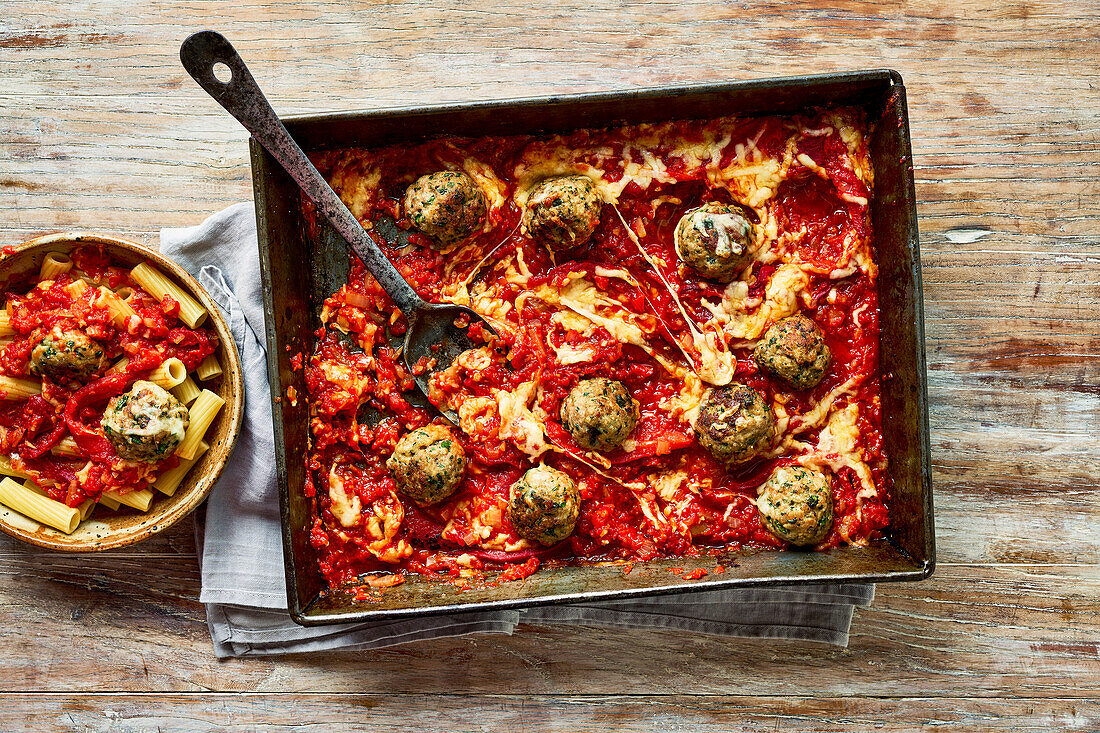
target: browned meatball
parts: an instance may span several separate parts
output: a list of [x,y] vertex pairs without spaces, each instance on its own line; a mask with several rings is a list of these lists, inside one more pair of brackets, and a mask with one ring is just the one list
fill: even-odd
[[610,450],[622,444],[636,425],[639,418],[639,407],[622,383],[601,377],[582,380],[572,389],[561,405],[560,416],[563,426],[581,446],[589,450]]
[[770,406],[759,392],[743,384],[734,383],[728,386],[712,388],[703,399],[694,427],[701,444],[721,463],[728,468],[753,458],[771,446],[775,436],[776,428],[775,417]]
[[752,226],[740,207],[716,202],[710,202],[685,214],[680,220],[674,234],[676,250],[683,263],[704,277],[724,282],[731,282],[752,257],[749,249],[752,239]]
[[58,382],[84,381],[104,367],[104,350],[100,344],[79,330],[66,330],[55,326],[33,349],[30,356],[30,370],[36,374],[49,377]]
[[546,179],[533,188],[527,200],[523,223],[527,234],[554,250],[562,250],[581,245],[589,239],[600,222],[602,207],[602,201],[591,180],[584,176],[577,175]]
[[409,432],[399,441],[386,465],[393,474],[398,489],[418,504],[426,505],[438,502],[452,495],[465,475],[466,456],[463,448],[447,428],[436,425],[429,425]]
[[831,355],[822,332],[814,322],[805,316],[799,314],[778,321],[766,333],[754,352],[754,358],[760,368],[771,373],[798,388],[810,388],[820,383],[830,363]]
[[542,465],[529,469],[510,490],[508,516],[517,534],[524,538],[549,546],[561,541],[572,534],[579,514],[580,496],[573,480],[563,472],[547,466]]
[[829,480],[823,473],[800,466],[786,466],[775,470],[760,491],[757,503],[764,524],[776,536],[795,545],[815,545],[824,540],[833,524],[834,518],[833,500]]
[[442,247],[455,243],[471,235],[482,226],[487,212],[487,203],[484,194],[473,179],[464,173],[455,171],[441,171],[422,176],[407,189],[404,198],[404,212],[414,226]]
[[189,422],[189,410],[174,396],[161,387],[150,382],[139,380],[134,383],[130,390],[111,399],[101,420],[101,426],[108,441],[113,445],[120,457],[130,460],[152,463],[165,459],[175,451],[184,438]]

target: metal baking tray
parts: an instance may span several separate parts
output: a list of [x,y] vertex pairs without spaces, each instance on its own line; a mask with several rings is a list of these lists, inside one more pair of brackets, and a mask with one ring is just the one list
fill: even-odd
[[[303,492],[309,418],[302,373],[291,368],[292,355],[312,352],[316,315],[324,298],[345,282],[349,263],[344,245],[326,225],[310,227],[303,216],[300,194],[294,183],[254,140],[250,145],[262,275],[265,279],[266,341],[273,402],[276,455],[289,611],[296,622],[307,625],[379,620],[443,613],[613,599],[780,583],[916,581],[931,575],[935,560],[919,246],[905,89],[899,74],[888,69],[680,87],[295,117],[283,121],[305,151],[414,142],[438,135],[477,136],[569,131],[576,128],[733,115],[786,114],[813,107],[856,105],[864,107],[875,127],[869,144],[876,177],[872,215],[879,265],[883,428],[894,489],[888,538],[865,548],[842,548],[823,553],[796,551],[731,551],[721,558],[679,558],[637,564],[630,573],[608,563],[545,568],[525,580],[466,590],[416,576],[385,592],[380,602],[355,601],[350,592],[326,590],[309,537],[313,502]],[[712,569],[718,561],[727,567],[726,572],[686,581],[669,568]],[[301,396],[296,405],[285,399],[290,386]]]

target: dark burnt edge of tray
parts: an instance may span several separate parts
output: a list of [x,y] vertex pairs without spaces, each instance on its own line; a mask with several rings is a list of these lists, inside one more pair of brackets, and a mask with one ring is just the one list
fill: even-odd
[[[918,581],[927,577],[928,572],[924,565],[915,563],[910,555],[890,541],[883,539],[874,541],[869,547],[844,547],[829,552],[873,564],[885,559],[905,568],[874,572],[824,573],[810,577],[796,573],[771,577],[739,578],[710,573],[702,579],[686,580],[668,571],[669,566],[686,565],[702,558],[660,558],[655,560],[619,563],[597,569],[604,573],[617,571],[615,565],[633,564],[635,573],[644,568],[659,579],[643,587],[590,591],[576,591],[488,600],[462,601],[437,605],[409,605],[402,608],[385,608],[379,602],[353,600],[354,590],[352,584],[334,591],[325,590],[309,603],[300,622],[307,627],[352,622],[370,622],[405,618],[571,604],[582,605],[653,597],[688,592],[702,592],[777,586]],[[764,556],[771,563],[788,555],[826,555],[802,548],[790,548],[782,551],[756,549],[733,551],[715,557],[705,556],[710,566],[719,561],[730,567],[738,565],[737,558],[743,554]],[[471,591],[460,591],[447,581],[418,581],[422,594],[447,593],[457,598],[470,595]],[[586,562],[579,566],[573,564],[569,569],[595,568],[598,563]],[[529,581],[545,571],[541,569]],[[684,573],[693,568],[684,567]]]
[[[814,108],[852,105],[872,111],[871,120],[885,119],[893,102],[900,136],[899,147],[911,166],[911,150],[902,76],[891,69],[705,85],[655,88],[632,91],[543,97],[419,108],[386,109],[360,113],[332,113],[285,118],[288,127],[308,150],[428,139],[436,135],[410,135],[406,126],[409,117],[450,117],[461,114],[507,112],[510,116],[499,130],[480,122],[465,134],[473,137],[490,134],[524,134],[508,128],[526,124],[529,135],[556,132],[544,110],[538,112],[538,123],[517,123],[514,112],[553,104],[565,119],[557,130],[679,119],[699,119],[730,114],[730,100],[721,100],[724,95],[747,92],[773,95],[752,107],[743,107],[735,114],[790,114]],[[312,625],[468,611],[646,596],[695,590],[794,583],[911,581],[929,577],[935,566],[922,306],[914,188],[910,167],[903,186],[897,192],[906,208],[907,246],[915,295],[912,303],[918,390],[914,394],[923,504],[920,508],[922,543],[912,549],[923,558],[916,560],[889,535],[885,542],[906,565],[904,569],[875,573],[781,576],[749,579],[729,578],[671,585],[654,585],[641,589],[596,591],[434,606],[371,610],[359,604],[352,610],[336,612],[323,608],[350,596],[345,590],[327,591],[316,567],[316,552],[308,545],[309,521],[299,533],[307,542],[295,553],[285,451],[282,439],[276,444],[289,608],[296,623]],[[679,115],[657,110],[648,119],[631,109],[594,120],[577,112],[601,103],[631,103],[646,99],[656,103],[681,95],[704,96],[706,105],[726,105],[723,110],[701,109]],[[265,247],[270,241],[266,185],[282,172],[253,141],[253,169],[262,259],[267,260]],[[803,98],[839,84],[849,84],[848,92],[809,102]],[[310,590],[301,586],[294,568],[304,561],[309,561]],[[279,355],[268,349],[268,371],[277,376]],[[370,127],[371,138],[363,141],[360,133],[347,135],[348,127]],[[282,401],[274,403],[278,414],[277,438],[282,438]],[[315,244],[304,230],[298,233],[307,250]],[[463,135],[448,119],[445,134]],[[273,313],[270,288],[266,288],[265,299],[269,314]],[[277,344],[277,334],[269,323],[268,343]],[[332,125],[343,122],[343,136],[334,133]],[[780,91],[787,96],[777,105],[774,94]],[[862,552],[857,548],[842,548],[836,553]],[[272,387],[273,398],[281,397],[281,388]],[[286,201],[298,203],[297,189]],[[290,214],[303,226],[299,210]],[[893,515],[891,530],[898,526]]]
[[[278,315],[275,309],[271,242],[280,241],[288,232],[274,230],[280,222],[271,221],[270,215],[279,204],[288,208],[291,220],[304,226],[300,212],[290,207],[300,207],[300,192],[278,165],[254,139],[249,138],[249,146],[257,224],[257,240],[265,315],[265,350],[273,417],[274,458],[279,499],[280,521],[288,611],[295,622],[302,625],[308,623],[305,614],[311,601],[303,602],[303,598],[317,599],[324,587],[317,565],[316,553],[308,543],[310,522],[304,524],[304,532],[295,532],[297,513],[313,503],[300,490],[291,497],[286,445],[284,406],[285,392],[280,375],[280,357],[287,349],[279,342]],[[285,189],[291,189],[292,196],[268,196],[280,176]],[[306,587],[301,584],[296,569],[307,563],[314,571],[303,575],[314,581]],[[309,243],[307,232],[297,231],[300,241]],[[306,394],[302,383],[302,404]]]
[[[906,303],[911,312],[904,316],[894,309],[884,317],[880,308],[880,348],[888,335],[883,323],[898,314],[898,325],[911,330],[901,336],[901,349],[880,349],[880,369],[883,401],[893,399],[902,403],[894,414],[903,416],[901,429],[883,424],[883,435],[889,461],[901,454],[918,462],[916,469],[921,488],[919,505],[913,505],[897,492],[891,496],[891,524],[888,537],[911,556],[919,557],[924,579],[931,576],[935,567],[935,544],[928,413],[927,376],[921,267],[911,141],[905,88],[899,72],[891,71],[891,86],[883,90],[881,99],[877,101],[877,117],[872,121],[876,128],[869,141],[872,159],[875,163],[875,189],[872,201],[872,222],[876,259],[879,264],[878,288],[881,301],[883,290],[897,286],[884,264],[896,266],[899,258],[882,257],[879,252],[883,244],[893,244],[902,254],[904,277],[899,280],[908,287],[903,295],[890,300]],[[887,379],[887,367],[896,360],[911,357],[913,383],[907,385],[906,399],[897,400],[896,393],[887,394],[896,385],[893,379]],[[910,450],[898,450],[895,444],[900,431],[915,441]],[[897,523],[895,515],[906,511],[918,520],[919,528],[913,522]],[[890,196],[880,195],[885,174],[893,177]],[[877,157],[874,148],[879,145],[887,146]],[[889,143],[883,142],[887,135],[893,136]],[[884,161],[893,165],[878,165]]]
[[900,141],[898,145],[907,169],[903,186],[899,189],[903,202],[903,209],[906,213],[907,249],[911,258],[910,275],[913,288],[913,325],[915,340],[916,373],[920,379],[916,391],[917,435],[920,446],[920,468],[923,500],[920,513],[927,525],[923,533],[922,580],[931,577],[936,565],[933,486],[932,481],[926,344],[923,287],[916,194],[913,172],[913,158],[906,89],[899,71],[891,71],[892,87],[884,104],[884,116],[893,111],[896,116]]
[[[661,86],[618,91],[535,96],[430,105],[411,105],[368,110],[292,115],[280,118],[301,146],[311,152],[379,144],[378,138],[415,139],[407,133],[406,119],[447,119],[446,135],[473,137],[520,134],[510,130],[518,118],[534,130],[530,134],[546,134],[627,124],[711,118],[730,114],[728,108],[721,114],[714,109],[729,102],[728,96],[757,92],[762,98],[742,109],[741,116],[790,114],[820,106],[867,106],[869,94],[886,86],[903,85],[899,72],[886,69],[759,78],[754,80],[706,84]],[[693,97],[694,112],[669,116],[660,103],[683,95]],[[849,89],[821,103],[806,103],[804,96],[844,83]],[[648,115],[638,116],[634,106],[649,102],[656,106]],[[333,135],[332,126],[343,123],[343,134]],[[600,109],[600,116],[588,120],[584,114]],[[371,130],[369,139],[358,132],[359,128]],[[454,116],[463,118],[456,129]]]

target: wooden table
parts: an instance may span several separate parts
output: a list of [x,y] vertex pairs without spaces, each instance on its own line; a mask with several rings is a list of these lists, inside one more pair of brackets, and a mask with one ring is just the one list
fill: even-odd
[[611,3],[459,0],[432,5],[403,0],[380,3],[174,0],[70,2],[0,0],[0,244],[12,244],[55,229],[86,228],[156,244],[158,227],[191,224],[251,193],[244,132],[182,72],[176,50],[188,31],[214,26],[231,36],[281,113],[352,109],[887,66],[903,73],[909,92],[924,266],[933,454],[940,566],[928,583],[880,586],[873,608],[856,614],[849,648],[630,631],[527,627],[514,636],[432,641],[383,651],[221,662],[213,659],[203,611],[190,521],[137,548],[74,558],[0,541],[0,717],[35,730],[388,730],[399,724],[450,729],[886,730],[1100,730],[1100,262],[1100,3],[1064,0],[843,3],[835,10],[813,1]]

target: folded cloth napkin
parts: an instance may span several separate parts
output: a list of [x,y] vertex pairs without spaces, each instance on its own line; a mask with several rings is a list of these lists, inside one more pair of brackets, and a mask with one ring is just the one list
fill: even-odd
[[512,633],[518,624],[575,624],[638,628],[676,629],[706,634],[808,640],[846,646],[854,606],[868,607],[874,595],[874,585],[846,584],[755,588],[670,595],[647,599],[543,607],[523,610],[468,613],[405,620],[305,628],[293,623],[287,612],[277,491],[274,479],[272,421],[265,356],[262,293],[253,205],[240,203],[214,215],[197,227],[161,230],[160,251],[196,276],[225,314],[241,357],[245,390],[245,417],[237,447],[208,499],[204,512],[195,513],[202,582],[200,601],[204,604],[217,657],[282,654],[332,649],[372,649],[424,639],[488,632]]

